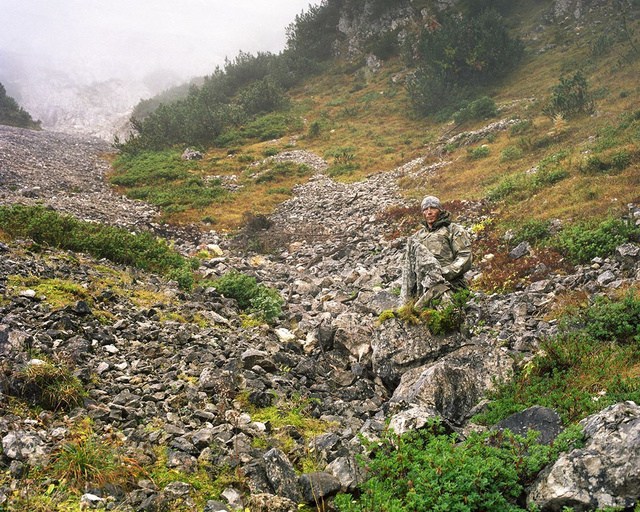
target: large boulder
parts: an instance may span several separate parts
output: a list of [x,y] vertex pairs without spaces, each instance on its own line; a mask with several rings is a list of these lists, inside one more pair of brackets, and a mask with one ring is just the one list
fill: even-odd
[[479,402],[485,393],[493,387],[496,381],[506,380],[513,373],[513,360],[505,350],[491,346],[479,345],[467,345],[429,364],[410,370],[404,374],[391,399],[391,404],[403,409],[419,406],[429,409],[434,409],[438,415],[455,425],[461,425],[468,417],[471,411]]
[[374,374],[381,379],[387,388],[391,390],[395,389],[400,382],[401,377],[409,370],[417,368],[434,361],[445,355],[458,349],[467,341],[461,335],[441,336],[433,336],[425,324],[413,326],[408,326],[399,320],[388,320],[377,329],[370,341],[372,352],[372,366]]
[[541,511],[560,511],[569,506],[576,512],[610,507],[630,509],[640,502],[640,406],[630,401],[610,406],[599,413],[582,420],[581,424],[584,429],[585,445],[562,456],[539,476],[528,495],[528,504],[537,506]]

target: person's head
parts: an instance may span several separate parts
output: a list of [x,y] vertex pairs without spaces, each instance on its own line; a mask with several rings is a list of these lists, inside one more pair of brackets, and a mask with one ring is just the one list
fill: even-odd
[[421,203],[421,207],[422,213],[428,225],[431,227],[438,219],[442,210],[442,207],[440,201],[437,197],[433,196],[426,196]]

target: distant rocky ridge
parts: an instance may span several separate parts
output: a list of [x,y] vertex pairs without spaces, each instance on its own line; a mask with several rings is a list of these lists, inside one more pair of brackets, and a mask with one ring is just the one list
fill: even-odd
[[[23,250],[28,242],[0,244],[0,294],[7,299],[0,308],[0,355],[14,368],[32,364],[28,349],[72,362],[90,395],[83,405],[68,413],[70,419],[91,418],[98,433],[121,432],[131,453],[147,462],[155,460],[154,446],[168,447],[167,467],[189,472],[200,462],[239,467],[246,478],[251,495],[229,487],[223,494],[225,503],[211,501],[204,510],[210,512],[248,507],[251,511],[297,511],[297,503],[326,499],[339,490],[352,490],[363,477],[354,457],[359,451],[358,433],[375,439],[389,424],[399,433],[422,426],[430,417],[441,416],[450,428],[463,434],[495,378],[507,377],[536,352],[540,338],[555,333],[556,325],[543,319],[556,294],[567,290],[606,291],[640,280],[640,247],[629,243],[619,248],[615,258],[595,261],[566,275],[550,275],[517,292],[501,295],[475,294],[468,311],[468,326],[458,335],[433,337],[425,327],[408,327],[395,320],[379,323],[378,314],[396,306],[404,240],[387,236],[395,227],[381,220],[380,213],[402,202],[392,178],[434,172],[421,158],[354,184],[338,184],[319,171],[310,182],[295,189],[295,195],[271,217],[272,233],[286,242],[282,250],[271,256],[237,253],[229,239],[216,234],[176,231],[155,223],[153,208],[114,195],[104,182],[106,144],[96,139],[0,127],[0,204],[41,202],[84,219],[162,231],[174,237],[186,252],[215,243],[224,254],[203,261],[200,272],[213,278],[235,268],[277,289],[286,300],[284,317],[274,328],[243,328],[235,301],[224,298],[213,289],[198,289],[188,294],[153,276],[137,272],[131,285],[160,295],[153,306],[139,307],[123,294],[106,291],[94,298],[94,309],[109,313],[105,324],[85,302],[54,311],[35,292],[7,297],[7,275],[60,277],[89,285],[125,270],[103,262],[97,267],[86,257],[70,259],[54,250],[38,254]],[[606,506],[632,506],[640,498],[636,456],[640,451],[640,407],[627,402],[584,420],[588,441],[584,449],[571,452],[542,474],[528,498],[543,510],[558,510],[567,505],[583,511]],[[67,419],[45,411],[35,420],[7,412],[7,400],[19,386],[6,365],[0,378],[0,467],[11,475],[11,482],[0,489],[0,506],[5,504],[30,465],[45,461],[70,432]],[[310,414],[335,426],[305,446],[299,433],[297,450],[315,449],[324,471],[297,476],[287,455],[277,448],[259,449],[251,442],[269,427],[252,419],[234,399],[241,392],[260,408],[273,402],[274,395],[312,398]],[[168,510],[176,500],[189,503],[192,487],[183,481],[162,488],[142,479],[132,492],[111,494],[104,489],[90,489],[84,498],[97,507],[116,500],[123,510]],[[459,219],[467,224],[481,220],[478,206],[470,202]],[[630,212],[640,223],[640,210],[632,205]],[[303,151],[286,157],[310,158]],[[207,327],[190,319],[207,318]],[[185,321],[166,321],[170,314]]]

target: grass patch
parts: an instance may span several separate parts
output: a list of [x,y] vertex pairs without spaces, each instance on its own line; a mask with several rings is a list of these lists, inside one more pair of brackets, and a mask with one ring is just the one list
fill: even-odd
[[51,304],[55,308],[59,308],[73,304],[79,300],[90,300],[90,296],[86,288],[77,283],[67,280],[55,278],[42,278],[33,276],[29,277],[17,276],[8,276],[7,281],[7,287],[15,293],[28,289],[33,289],[39,297],[44,296],[47,303]]
[[115,172],[108,178],[111,183],[124,189],[127,196],[132,199],[143,200],[160,208],[167,213],[172,213],[184,211],[188,209],[202,209],[216,202],[224,201],[228,193],[216,181],[204,182],[194,171],[194,162],[181,160],[179,151],[168,150],[160,152],[145,151],[137,154],[124,153],[118,156],[114,163]]
[[21,368],[13,372],[17,384],[17,392],[19,397],[34,406],[49,410],[68,410],[83,403],[86,393],[79,379],[73,375],[72,371],[66,364],[53,362],[48,359],[34,359]]

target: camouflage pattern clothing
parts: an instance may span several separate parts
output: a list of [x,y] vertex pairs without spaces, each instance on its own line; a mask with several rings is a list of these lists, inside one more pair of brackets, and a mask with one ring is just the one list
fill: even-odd
[[451,292],[462,288],[466,288],[467,284],[464,278],[464,273],[471,268],[472,258],[470,237],[463,227],[450,221],[450,213],[443,210],[431,228],[425,223],[424,228],[409,238],[407,242],[402,277],[402,284],[400,300],[402,305],[413,299],[417,300],[416,306],[427,306],[435,299],[447,301],[450,297]]

